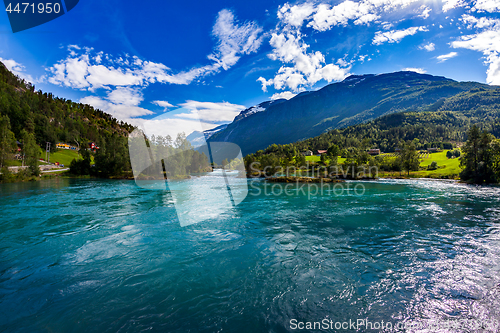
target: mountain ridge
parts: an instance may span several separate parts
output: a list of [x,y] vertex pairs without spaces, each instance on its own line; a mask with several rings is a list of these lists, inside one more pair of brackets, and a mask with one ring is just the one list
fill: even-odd
[[227,128],[211,136],[208,141],[223,141],[236,143],[240,146],[244,155],[263,149],[274,143],[279,144],[286,144],[316,136],[326,131],[337,128],[342,128],[371,120],[390,113],[406,111],[428,111],[437,110],[447,99],[463,92],[475,89],[494,89],[493,86],[475,82],[460,82],[441,76],[404,71],[396,73],[352,75],[340,82],[328,85],[316,91],[300,94],[289,100],[282,100],[278,103],[269,104],[265,109],[250,114],[244,117],[237,116],[232,123],[228,124]]

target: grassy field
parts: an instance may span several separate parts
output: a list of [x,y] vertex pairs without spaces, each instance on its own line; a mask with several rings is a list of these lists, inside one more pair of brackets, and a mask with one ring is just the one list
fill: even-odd
[[306,161],[313,162],[320,162],[320,156],[312,155],[314,156],[307,156],[305,157]]
[[[313,155],[315,156],[306,156],[306,161],[313,162],[320,162],[320,156]],[[346,159],[339,156],[338,158],[338,162],[339,164],[343,164],[344,163]]]
[[[70,164],[73,159],[78,159],[79,155],[77,151],[64,149],[59,149],[55,152],[50,153],[50,162],[52,163],[59,162],[59,164],[63,164],[64,166],[69,167]],[[45,158],[45,152],[41,155],[44,160]]]
[[[456,158],[452,159],[448,159],[446,156],[447,150],[430,154],[427,157],[420,159],[420,168],[425,169],[434,161],[436,161],[438,165],[438,169],[434,170],[425,170],[415,171],[411,172],[410,177],[437,178],[457,178],[462,169],[459,167],[460,159]],[[395,177],[400,176],[400,172],[384,172],[382,170],[379,174],[380,177]],[[306,161],[313,162],[320,162],[320,156],[306,156]],[[345,162],[345,158],[338,157],[338,164],[342,164]],[[394,158],[394,154],[386,154],[388,158]],[[407,176],[407,172],[402,172],[401,176]]]
[[20,166],[22,165],[22,161],[18,160],[8,160],[5,162],[6,166]]
[[73,159],[77,159],[80,157],[79,156],[78,152],[71,150],[64,150],[62,149],[50,154],[50,162],[55,163],[55,162],[59,162],[59,163],[69,167],[70,164]]
[[[55,152],[50,153],[50,162],[53,163],[57,162],[61,165],[64,165],[65,167],[69,167],[73,159],[77,159],[81,158],[77,151],[64,149],[59,149]],[[21,166],[23,161],[19,160],[8,160],[6,163],[7,166]],[[45,160],[46,156],[45,150],[40,149],[39,157]],[[95,163],[92,155],[91,157],[91,163]],[[40,165],[44,165],[44,162],[40,162]]]
[[[438,169],[434,170],[427,170],[413,171],[410,173],[410,177],[433,178],[441,178],[458,179],[460,171],[462,170],[459,165],[460,163],[460,158],[449,159],[445,156],[448,150],[445,150],[440,152],[429,154],[429,157],[424,158],[420,160],[420,167],[426,169],[434,160],[438,165]],[[379,175],[381,177],[395,177],[400,175],[407,176],[407,172],[380,172]]]
[[447,150],[441,152],[430,154],[429,158],[422,159],[420,166],[427,168],[434,160],[438,165],[438,169],[434,170],[429,170],[414,172],[414,173],[423,177],[433,177],[440,178],[444,177],[457,178],[462,169],[460,167],[460,159],[458,158],[448,159],[446,156]]

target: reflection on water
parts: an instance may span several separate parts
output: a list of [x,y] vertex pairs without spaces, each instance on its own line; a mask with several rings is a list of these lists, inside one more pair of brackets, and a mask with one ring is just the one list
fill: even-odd
[[[67,331],[96,332],[139,331],[184,332],[193,331],[276,332],[293,331],[289,320],[342,322],[359,319],[407,324],[408,332],[476,332],[499,320],[500,290],[500,189],[495,187],[473,187],[452,182],[383,180],[378,182],[359,182],[367,188],[362,196],[325,194],[321,195],[266,196],[252,188],[247,198],[238,206],[209,221],[182,228],[178,221],[173,199],[168,192],[140,189],[131,181],[55,179],[48,181],[0,185],[0,330],[11,332]],[[462,322],[466,324],[459,327],[442,326]],[[429,324],[421,331],[413,324]],[[263,187],[263,181],[258,181],[252,186]],[[192,186],[191,180],[178,185]],[[371,331],[362,327],[357,331]],[[356,331],[351,329],[331,331]]]

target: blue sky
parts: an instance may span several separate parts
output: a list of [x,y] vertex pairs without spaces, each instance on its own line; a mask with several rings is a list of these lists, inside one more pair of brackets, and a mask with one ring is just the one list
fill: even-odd
[[460,81],[475,81],[500,85],[500,0],[479,0],[470,2],[459,0],[414,1],[410,0],[314,1],[285,2],[277,1],[166,1],[154,0],[145,2],[81,0],[74,9],[61,17],[32,29],[13,34],[5,11],[0,18],[0,59],[17,74],[33,82],[37,88],[71,100],[85,102],[134,124],[142,119],[167,118],[171,130],[191,131],[198,117],[204,130],[232,120],[242,109],[270,99],[282,97],[289,98],[301,91],[317,89],[353,74],[382,73],[410,69],[419,72],[445,76]]

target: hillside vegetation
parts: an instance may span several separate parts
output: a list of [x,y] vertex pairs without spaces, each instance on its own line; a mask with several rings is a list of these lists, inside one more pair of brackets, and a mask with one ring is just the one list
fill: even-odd
[[[95,142],[100,148],[95,155],[96,164],[95,175],[102,176],[120,175],[130,171],[127,143],[127,135],[133,130],[132,126],[116,119],[110,115],[87,104],[77,103],[61,98],[55,97],[50,93],[45,93],[40,90],[36,91],[34,86],[11,73],[4,65],[0,62],[0,168],[16,163],[8,163],[14,159],[14,153],[20,143],[26,163],[30,165],[29,174],[38,175],[38,161],[40,157],[40,149],[45,150],[46,143],[50,142],[53,155],[57,160],[56,143],[64,142],[85,148],[89,142]],[[60,156],[65,165],[69,165],[71,161],[65,156]],[[9,178],[8,170],[2,170],[3,178]]]
[[[289,100],[268,105],[260,104],[258,113],[254,107],[242,112],[249,115],[238,117],[224,130],[213,135],[208,141],[226,141],[238,144],[245,155],[264,149],[272,144],[288,144],[314,137],[333,129],[340,129],[363,123],[381,116],[404,112],[444,112],[435,116],[438,123],[447,124],[455,116],[454,126],[464,127],[461,122],[469,122],[471,116],[487,121],[482,115],[498,118],[496,114],[492,114],[492,110],[498,110],[500,90],[496,87],[474,82],[457,82],[446,78],[409,72],[399,72],[391,74],[351,76],[341,82],[332,84],[313,92],[304,92]],[[404,119],[397,118],[386,118],[386,121],[398,122]],[[419,123],[419,119],[406,119],[412,124]],[[453,112],[450,116],[445,112]],[[443,121],[438,118],[448,118]],[[393,123],[386,125],[392,127]],[[422,121],[431,120],[427,118]]]
[[73,140],[98,142],[102,136],[116,133],[123,136],[127,135],[134,127],[116,119],[110,115],[87,104],[78,103],[62,98],[55,97],[50,93],[45,93],[40,90],[35,91],[35,86],[19,78],[9,71],[4,65],[0,62],[0,114],[8,116],[11,128],[16,138],[20,138],[22,129],[26,129],[34,133],[36,141],[39,145],[51,142],[54,149],[57,142],[75,142]]

